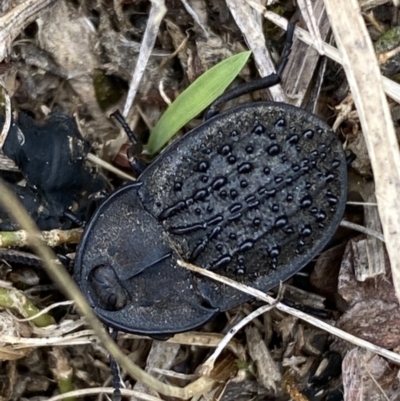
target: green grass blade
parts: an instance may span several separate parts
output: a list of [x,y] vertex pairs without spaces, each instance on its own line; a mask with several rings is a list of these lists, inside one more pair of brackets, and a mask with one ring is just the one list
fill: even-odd
[[188,122],[199,114],[213,102],[217,97],[221,95],[235,78],[246,63],[251,53],[249,50],[232,56],[213,67],[204,73],[183,92],[178,97],[167,109],[151,132],[147,147],[150,154],[154,154],[161,150],[164,145],[169,141],[172,136]]

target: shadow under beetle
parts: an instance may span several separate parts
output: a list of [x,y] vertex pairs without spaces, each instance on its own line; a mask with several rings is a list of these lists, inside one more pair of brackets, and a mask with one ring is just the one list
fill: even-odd
[[219,312],[227,310],[249,300],[249,296],[222,284],[194,274],[177,265],[180,258],[263,291],[271,289],[297,272],[323,250],[337,229],[344,211],[347,191],[347,167],[342,145],[328,125],[318,117],[304,110],[284,103],[262,102],[241,105],[220,114],[215,113],[218,104],[247,92],[277,84],[290,52],[294,27],[290,23],[283,56],[275,74],[225,93],[210,108],[205,122],[175,142],[143,171],[136,183],[125,186],[115,192],[100,206],[87,226],[76,256],[75,278],[99,317],[107,325],[119,330],[151,335],[168,335],[193,329],[205,323]]

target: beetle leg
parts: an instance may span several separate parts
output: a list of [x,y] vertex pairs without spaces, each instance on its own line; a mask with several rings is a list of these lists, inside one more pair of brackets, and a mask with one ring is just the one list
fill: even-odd
[[[110,355],[110,368],[112,375],[112,384],[113,382],[114,391],[112,395],[112,401],[121,401],[122,398],[120,389],[121,387],[121,380],[120,369],[117,363],[114,358]],[[118,334],[118,330],[112,329],[112,330],[110,334],[113,340],[116,341]]]
[[142,145],[133,132],[130,128],[122,114],[118,110],[113,113],[110,116],[114,117],[122,127],[126,133],[128,137],[131,142],[131,146],[128,148],[127,153],[129,163],[133,172],[138,176],[145,170],[146,166],[144,162],[139,158],[143,150],[143,146]]
[[140,176],[140,175],[146,168],[147,167],[145,163],[138,157],[141,153],[136,153],[134,152],[138,149],[133,145],[132,146],[128,148],[127,153],[128,161],[132,170],[136,176]]
[[78,227],[83,227],[84,225],[84,221],[75,213],[68,209],[66,209],[65,211],[64,209],[63,216],[65,216],[67,218]]
[[241,96],[252,92],[261,89],[265,89],[273,86],[279,83],[281,79],[280,76],[274,73],[269,75],[266,77],[250,82],[240,85],[226,92],[214,101],[213,103],[206,112],[205,117],[205,121],[218,114],[219,114],[218,108],[221,104]]
[[281,75],[285,66],[286,66],[293,42],[293,35],[296,22],[290,22],[288,26],[285,45],[282,57],[276,70],[277,72],[260,79],[240,85],[233,89],[227,91],[215,100],[208,109],[205,114],[205,121],[218,114],[218,108],[221,104],[248,93],[262,89],[266,89],[275,85],[281,81]]
[[34,266],[41,266],[42,264],[41,260],[37,255],[26,252],[15,250],[14,249],[0,248],[0,260],[3,260],[12,263],[24,264]]
[[289,22],[287,29],[285,45],[282,54],[281,59],[276,69],[276,73],[281,79],[283,71],[288,61],[291,50],[293,43],[293,38],[295,26],[297,22],[298,21],[292,21],[294,22]]

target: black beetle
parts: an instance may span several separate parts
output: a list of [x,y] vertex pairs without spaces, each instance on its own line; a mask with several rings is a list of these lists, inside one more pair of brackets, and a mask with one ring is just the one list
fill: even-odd
[[347,191],[347,167],[342,145],[327,124],[318,117],[302,109],[281,103],[263,102],[242,105],[215,116],[215,105],[246,92],[278,83],[289,54],[294,24],[289,26],[284,54],[277,73],[251,84],[225,93],[210,109],[205,122],[175,142],[142,173],[136,183],[125,186],[115,192],[100,206],[87,226],[76,256],[75,279],[98,315],[108,326],[125,331],[153,335],[168,335],[198,327],[220,312],[236,306],[248,300],[248,296],[222,284],[196,275],[176,265],[180,258],[264,291],[271,289],[297,272],[323,250],[337,229],[344,211]]

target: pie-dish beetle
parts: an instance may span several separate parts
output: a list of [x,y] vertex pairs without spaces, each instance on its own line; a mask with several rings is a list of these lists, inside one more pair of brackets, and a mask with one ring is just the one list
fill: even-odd
[[289,56],[294,26],[290,23],[283,56],[275,74],[225,93],[214,103],[206,114],[206,121],[176,141],[145,169],[136,182],[118,189],[98,209],[87,226],[77,252],[75,266],[75,279],[102,321],[109,326],[122,331],[153,335],[170,335],[195,328],[207,322],[219,312],[227,310],[249,300],[249,296],[222,284],[194,274],[177,265],[177,260],[182,259],[264,291],[271,289],[297,272],[323,250],[334,234],[344,213],[347,191],[347,165],[342,145],[329,126],[320,118],[304,110],[284,103],[258,102],[241,105],[219,114],[215,111],[219,104],[247,92],[277,84]]

